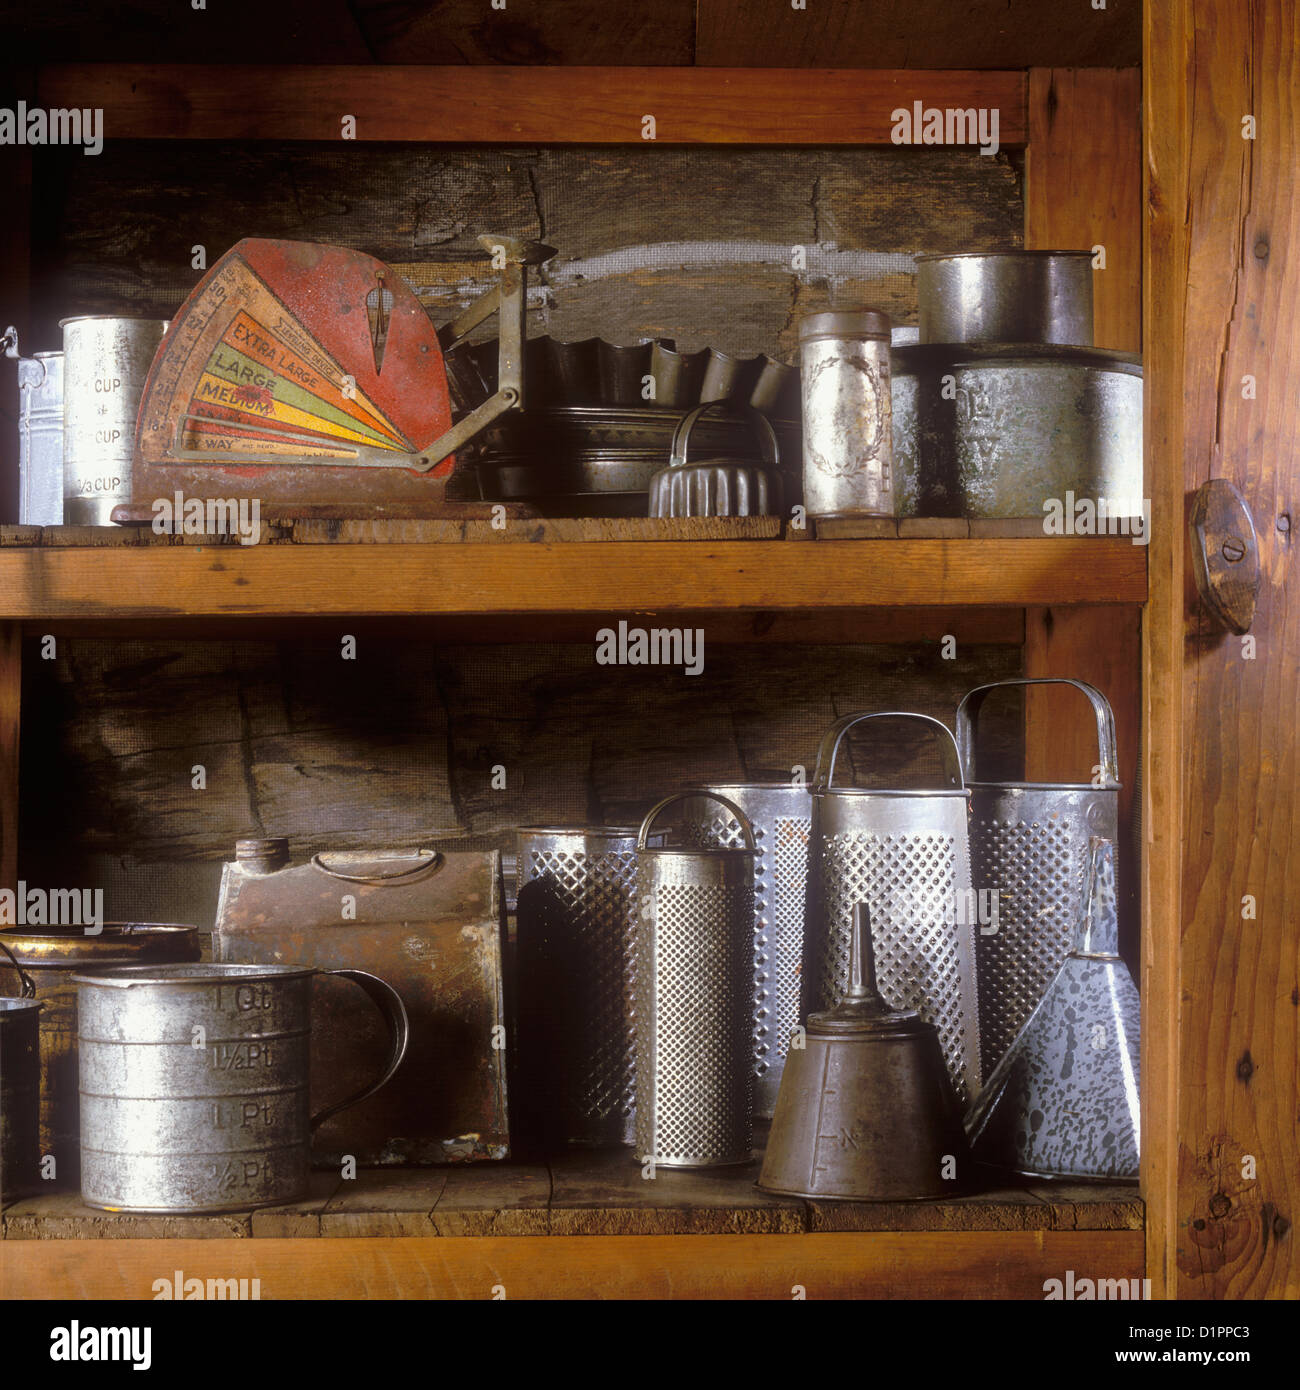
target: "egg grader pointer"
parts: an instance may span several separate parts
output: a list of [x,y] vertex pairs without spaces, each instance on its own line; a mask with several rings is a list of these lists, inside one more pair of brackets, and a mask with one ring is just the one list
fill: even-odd
[[[455,453],[506,413],[524,407],[525,313],[528,269],[551,259],[553,247],[508,237],[482,236],[479,243],[492,254],[499,282],[448,325],[437,330],[406,281],[383,262],[356,250],[323,244],[254,238],[241,240],[214,264],[172,320],[149,371],[137,420],[130,502],[113,510],[115,522],[152,522],[157,498],[257,498],[267,518],[385,516],[399,518],[470,518],[489,515],[490,504],[446,499]],[[495,392],[454,424],[445,355],[494,313],[499,315],[498,384]]]

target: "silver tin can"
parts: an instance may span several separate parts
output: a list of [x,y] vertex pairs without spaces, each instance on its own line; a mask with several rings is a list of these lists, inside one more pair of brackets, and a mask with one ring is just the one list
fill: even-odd
[[894,347],[891,385],[893,446],[898,515],[986,519],[1047,518],[1054,502],[1072,522],[1074,499],[1105,499],[1110,517],[1143,516],[1143,385],[1141,357],[1089,348],[1007,345],[974,347],[921,345]]
[[523,827],[518,832],[517,958],[518,962],[519,1063],[525,1079],[518,1091],[526,1136],[538,1144],[631,1145],[635,1137],[635,1041],[634,1010],[637,852],[635,827]]
[[20,479],[19,524],[53,526],[63,523],[64,378],[64,353],[46,352],[18,360],[19,416],[19,473]]
[[[199,964],[133,968],[77,977],[82,1145],[81,1197],[88,1206],[156,1213],[220,1212],[297,1201],[306,1193],[311,1131],[333,1114],[375,1092],[394,1074],[404,1055],[408,1028],[400,996],[377,977],[358,971],[321,971],[291,966]],[[312,1117],[308,1109],[312,979],[317,973],[340,974],[361,986],[384,1011],[393,1046],[387,1070],[375,1084]]]
[[921,343],[977,343],[1054,344],[1091,347],[1094,341],[1092,252],[1041,250],[918,256],[917,261],[917,292]]
[[738,806],[752,827],[756,853],[754,873],[752,1062],[754,1074],[754,1117],[772,1118],[792,1034],[801,1023],[800,998],[811,807],[808,787],[787,782],[712,784],[684,806],[683,812],[702,844],[743,849],[746,835],[741,822],[721,803],[725,800]]
[[65,365],[63,474],[64,484],[64,520],[69,524],[110,525],[113,508],[130,500],[137,411],[148,373],[168,321],[104,316],[85,316],[63,320]]
[[732,803],[726,807],[745,829],[744,848],[649,847],[652,822],[668,806],[691,798],[689,793],[668,797],[649,812],[638,836],[638,916],[636,982],[637,1090],[636,1159],[665,1167],[706,1167],[747,1163],[751,1158],[753,1077],[750,1045],[752,1009],[754,841],[743,812]]
[[35,999],[25,998],[0,998],[0,1201],[6,1202],[28,1194],[37,1186],[40,1059],[39,1048],[39,1015],[43,1005]]
[[[868,904],[880,990],[891,1009],[916,1011],[937,1029],[947,1068],[963,1105],[977,1094],[981,1080],[974,916],[966,911],[971,889],[967,791],[953,737],[939,721],[912,712],[847,715],[831,727],[822,743],[811,789],[812,813],[805,936],[804,1013],[829,1010],[842,1002],[849,985],[854,906]],[[838,748],[850,727],[871,719],[904,719],[922,724],[938,736],[944,786],[931,789],[872,789],[832,785]]]
[[805,316],[800,325],[804,497],[808,516],[821,518],[893,516],[894,512],[890,378],[890,321],[886,314],[872,310],[822,312]]
[[[956,740],[971,792],[971,846],[974,888],[997,894],[997,930],[980,932],[976,939],[980,1026],[984,1074],[991,1074],[1041,999],[1071,948],[1086,881],[1092,838],[1117,841],[1119,780],[1113,711],[1100,691],[1084,682],[1062,678],[1014,678],[978,687],[963,697],[956,714]],[[1098,739],[1098,781],[1086,783],[992,782],[977,780],[976,738],[979,712],[988,694],[999,689],[1043,685],[1072,686],[1088,699]]]

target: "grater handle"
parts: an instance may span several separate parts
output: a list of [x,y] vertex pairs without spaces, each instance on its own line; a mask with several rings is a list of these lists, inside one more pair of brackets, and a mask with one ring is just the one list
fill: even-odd
[[775,433],[770,423],[762,413],[749,406],[727,401],[709,401],[695,408],[681,418],[672,436],[669,467],[678,468],[686,466],[689,435],[700,417],[709,412],[721,412],[739,415],[754,425],[759,441],[763,466],[772,469],[778,468],[780,463],[779,448]]
[[652,821],[668,806],[681,801],[703,798],[715,801],[726,807],[736,818],[745,836],[747,851],[756,852],[756,844],[750,822],[740,807],[730,800],[715,793],[698,790],[672,794],[663,799],[648,812],[641,825],[637,841],[637,850],[646,849]]
[[1077,679],[1061,677],[1041,678],[1011,678],[977,687],[966,694],[958,706],[955,723],[958,748],[962,763],[970,776],[975,770],[975,737],[977,717],[987,695],[994,690],[1014,686],[1069,685],[1083,693],[1092,706],[1097,725],[1099,764],[1105,779],[1104,785],[1119,786],[1116,737],[1113,713],[1104,695],[1096,687]]
[[[818,751],[817,762],[811,788],[816,789],[830,788],[833,778],[836,758],[842,738],[855,724],[871,719],[903,719],[919,721],[944,735],[940,743],[944,777],[948,785],[964,790],[961,759],[952,734],[942,722],[927,716],[912,712],[893,711],[889,712],[860,712],[846,715],[831,726],[824,737]],[[822,769],[827,768],[824,780]]]

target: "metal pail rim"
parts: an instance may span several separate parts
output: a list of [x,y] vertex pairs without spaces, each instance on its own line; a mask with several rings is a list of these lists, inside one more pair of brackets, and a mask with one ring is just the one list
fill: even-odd
[[189,964],[120,967],[92,973],[76,973],[70,979],[77,984],[130,988],[137,985],[175,984],[195,986],[265,981],[276,982],[307,978],[322,972],[313,967],[267,964],[263,965],[232,963],[227,964],[198,962]]
[[912,790],[900,789],[883,789],[840,787],[823,787],[809,790],[814,798],[828,797],[872,797],[886,799],[939,798],[950,797],[970,800],[970,788],[957,789],[952,788],[916,789]]
[[1118,781],[1108,781],[1102,784],[1070,782],[1022,782],[970,781],[967,786],[972,789],[993,789],[1007,791],[1015,790],[1034,791],[1069,791],[1092,792],[1117,791],[1124,785]]

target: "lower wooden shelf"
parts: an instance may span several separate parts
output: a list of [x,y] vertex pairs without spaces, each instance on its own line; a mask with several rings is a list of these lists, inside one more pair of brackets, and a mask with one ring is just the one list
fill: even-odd
[[766,1196],[754,1186],[759,1164],[725,1171],[660,1171],[649,1181],[624,1152],[568,1155],[539,1165],[514,1164],[419,1170],[362,1170],[353,1182],[315,1173],[309,1198],[292,1206],[217,1216],[153,1217],[91,1210],[70,1193],[13,1202],[3,1213],[0,1297],[155,1298],[158,1280],[175,1287],[175,1272],[206,1280],[259,1279],[262,1298],[492,1298],[498,1286],[510,1297],[790,1297],[799,1285],[812,1297],[1041,1297],[1051,1278],[1136,1279],[1142,1276],[1144,1208],[1134,1187],[1033,1183],[932,1203],[836,1203]]

